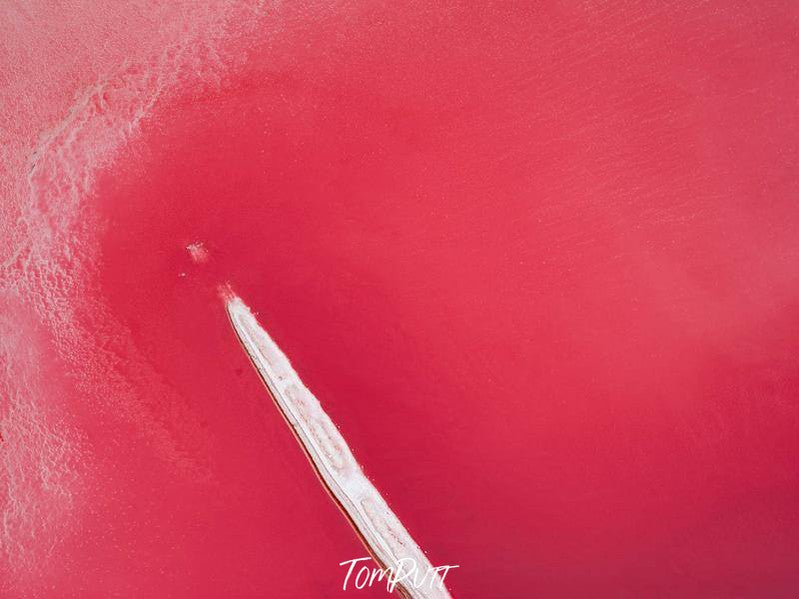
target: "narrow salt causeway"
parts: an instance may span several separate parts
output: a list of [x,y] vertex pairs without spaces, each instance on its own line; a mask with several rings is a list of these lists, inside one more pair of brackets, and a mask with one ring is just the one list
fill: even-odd
[[449,567],[434,568],[419,547],[376,489],[364,474],[343,437],[316,398],[304,385],[285,355],[260,325],[247,306],[239,297],[228,293],[225,298],[227,311],[235,332],[269,391],[274,401],[318,473],[322,482],[353,525],[372,556],[384,568],[392,569],[384,582],[391,588],[392,575],[397,591],[415,599],[437,599],[451,597],[443,582]]

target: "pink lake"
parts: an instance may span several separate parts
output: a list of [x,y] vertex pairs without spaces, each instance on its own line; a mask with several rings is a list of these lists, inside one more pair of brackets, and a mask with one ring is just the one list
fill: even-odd
[[1,18],[7,53],[1,57],[3,150],[0,305],[0,507],[5,521],[0,556],[0,597],[385,597],[385,587],[342,591],[342,562],[368,553],[323,488],[234,336],[219,294],[229,284],[253,309],[342,433],[363,469],[434,564],[459,564],[446,580],[454,597],[791,596],[798,592],[799,414],[799,119],[797,114],[799,17],[789,3],[648,5],[411,3],[231,5],[184,9],[146,3],[11,6]]

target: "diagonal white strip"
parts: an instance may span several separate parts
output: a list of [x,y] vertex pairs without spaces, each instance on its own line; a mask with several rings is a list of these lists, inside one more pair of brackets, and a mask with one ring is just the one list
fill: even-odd
[[413,584],[410,577],[399,583],[397,590],[415,599],[442,599],[450,597],[442,581],[422,551],[373,485],[363,473],[346,442],[315,396],[306,388],[284,354],[260,325],[249,309],[239,297],[230,295],[226,299],[226,308],[234,329],[280,410],[315,467],[323,483],[346,514],[375,559],[384,567],[391,568],[396,573],[401,566],[405,573],[415,565],[418,586]]

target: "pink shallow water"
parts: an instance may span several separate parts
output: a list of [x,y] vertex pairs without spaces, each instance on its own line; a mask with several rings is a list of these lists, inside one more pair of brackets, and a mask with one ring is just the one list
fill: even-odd
[[[4,247],[38,234],[30,249],[3,271],[4,403],[1,408],[6,494],[0,496],[12,526],[4,537],[2,597],[290,597],[383,596],[383,590],[341,592],[342,561],[367,554],[323,489],[235,340],[217,290],[228,283],[253,309],[340,429],[362,466],[434,564],[459,564],[447,580],[456,597],[601,596],[789,596],[799,588],[799,482],[796,469],[799,312],[796,93],[797,16],[782,5],[624,8],[424,5],[390,3],[386,6],[284,7],[267,11],[255,25],[239,14],[224,27],[188,12],[174,36],[224,37],[210,52],[187,49],[180,76],[164,76],[161,63],[131,61],[105,91],[91,96],[64,132],[56,134],[24,194],[6,184]],[[167,43],[148,32],[139,46],[118,33],[95,61],[121,64],[114,50]],[[78,91],[91,84],[90,54],[75,53],[75,76],[62,75],[62,87]],[[32,124],[16,131],[20,151],[47,111],[16,107]],[[45,204],[25,226],[11,219],[33,202]],[[47,55],[44,40],[29,31],[33,60]],[[185,247],[201,241],[209,256],[196,264]],[[76,22],[60,20],[65,41],[80,35]],[[74,222],[54,208],[75,197]],[[56,116],[65,102],[55,93],[45,102]],[[88,168],[92,185],[69,187]],[[136,121],[131,133],[113,137],[123,124]],[[98,21],[120,18],[111,8]]]

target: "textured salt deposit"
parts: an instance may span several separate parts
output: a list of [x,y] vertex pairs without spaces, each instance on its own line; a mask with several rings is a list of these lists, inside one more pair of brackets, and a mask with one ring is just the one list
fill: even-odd
[[[0,137],[0,314],[13,314],[14,330],[42,328],[52,339],[45,351],[30,336],[3,334],[0,343],[0,428],[4,443],[0,463],[0,596],[20,596],[41,586],[41,571],[66,535],[66,524],[84,502],[79,500],[82,473],[74,465],[91,463],[91,456],[79,448],[80,433],[55,415],[57,398],[66,394],[51,381],[46,391],[40,391],[42,354],[49,350],[63,363],[88,403],[113,404],[116,412],[139,428],[168,459],[194,476],[202,476],[203,465],[192,463],[185,450],[197,443],[152,413],[141,401],[137,391],[118,369],[120,355],[149,377],[153,371],[125,334],[98,338],[93,330],[124,331],[103,303],[92,297],[87,288],[88,273],[96,271],[96,248],[90,242],[93,223],[87,204],[94,192],[96,173],[113,162],[157,104],[180,89],[216,85],[227,63],[236,59],[225,54],[224,38],[229,30],[244,32],[261,17],[261,6],[222,0],[183,10],[159,5],[143,16],[135,7],[111,11],[91,11],[95,16],[49,6],[9,7],[1,25],[15,30],[4,38],[4,48],[18,60],[0,60],[0,77],[5,81],[0,98]],[[56,56],[49,55],[46,43],[36,53],[28,47],[44,27],[33,15],[48,24],[87,20],[74,28],[86,36],[55,44]],[[187,419],[189,430],[197,429],[181,399],[164,387],[151,393],[165,392]],[[92,51],[96,27],[110,37],[103,46],[117,48],[107,53]],[[91,66],[75,75],[72,68],[89,52]],[[102,18],[119,19],[124,26],[107,26]],[[4,315],[0,330],[10,327]],[[74,73],[67,82],[61,72]]]
[[192,243],[188,244],[186,248],[190,255],[190,256],[195,263],[203,263],[207,261],[209,256],[208,250],[207,250],[202,242],[197,241]]

